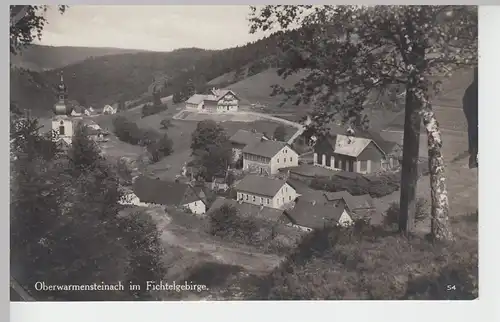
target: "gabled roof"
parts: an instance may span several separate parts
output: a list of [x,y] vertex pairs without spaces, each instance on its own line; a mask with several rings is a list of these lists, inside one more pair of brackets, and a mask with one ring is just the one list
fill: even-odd
[[387,154],[375,141],[369,138],[361,137],[357,135],[353,136],[349,136],[341,134],[335,135],[329,135],[324,138],[328,141],[334,150],[334,153],[354,157],[358,157],[366,148],[372,142],[383,154]]
[[262,133],[253,132],[241,129],[239,129],[236,133],[231,136],[229,140],[234,143],[243,145],[247,145],[254,144],[258,143],[265,135]]
[[285,210],[286,214],[294,224],[314,229],[321,229],[327,224],[337,224],[341,216],[344,211],[344,207],[335,207],[324,202],[304,200],[299,198],[293,209]]
[[269,140],[263,140],[247,146],[242,150],[242,152],[264,157],[272,158],[288,144],[285,142]]
[[336,135],[334,151],[335,153],[349,156],[356,157],[360,155],[369,144],[374,141],[368,139],[359,137],[340,135]]
[[194,94],[185,102],[191,104],[196,104],[196,105],[201,103],[202,102],[203,102],[206,97],[206,95],[196,94]]
[[224,97],[226,94],[230,93],[237,98],[238,98],[236,94],[231,90],[223,89],[213,89],[212,88],[211,93],[215,98],[217,101]]
[[324,193],[326,200],[331,201],[340,200],[338,199],[343,199],[349,208],[350,210],[361,209],[369,209],[374,208],[374,204],[372,198],[368,195],[353,196],[349,192],[345,191],[339,191],[337,192],[326,192]]
[[134,193],[142,202],[159,204],[163,205],[178,206],[190,203],[195,201],[202,200],[191,186],[181,183],[165,181],[142,176],[138,178],[134,181],[133,188]]
[[277,222],[283,213],[283,210],[280,210],[267,207],[263,207],[243,202],[244,203],[240,203],[233,199],[226,199],[219,196],[213,203],[208,211],[207,211],[206,215],[210,215],[210,214],[224,205],[231,206],[235,208],[240,216],[256,218],[270,221]]
[[251,174],[249,174],[242,179],[235,187],[235,191],[245,192],[253,194],[258,195],[269,197],[274,197],[279,190],[286,184],[286,181],[277,178],[273,178]]
[[[378,132],[371,130],[367,130],[360,127],[351,127],[354,131],[354,136],[358,137],[363,138],[369,139],[375,142],[386,154],[390,154],[394,148],[398,145],[396,142],[389,141],[384,139]],[[334,135],[330,137],[335,138],[335,134],[342,134],[346,133],[347,128],[344,126],[336,124],[331,125],[331,130]]]

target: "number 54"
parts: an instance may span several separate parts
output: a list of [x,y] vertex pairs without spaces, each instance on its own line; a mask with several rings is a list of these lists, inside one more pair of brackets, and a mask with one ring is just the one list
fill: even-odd
[[448,291],[456,290],[456,286],[454,285],[447,285],[446,288],[447,292]]

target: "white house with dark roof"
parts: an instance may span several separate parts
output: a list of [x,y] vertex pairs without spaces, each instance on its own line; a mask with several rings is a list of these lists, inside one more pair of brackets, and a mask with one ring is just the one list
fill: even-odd
[[278,173],[281,168],[298,166],[299,155],[288,144],[284,142],[261,139],[260,141],[250,145],[248,145],[242,150],[243,156],[243,170],[250,172],[269,175],[274,175]]
[[203,110],[203,105],[206,95],[196,94],[194,94],[185,102],[187,110],[188,109],[195,109],[200,111]]
[[199,111],[216,112],[237,112],[238,110],[240,100],[236,94],[231,90],[224,90],[213,88],[208,95],[195,94],[189,98],[186,102],[186,109],[195,109]]
[[233,160],[235,161],[239,160],[242,155],[242,151],[246,146],[251,145],[258,143],[262,139],[268,140],[268,138],[262,133],[255,132],[241,129],[239,129],[236,133],[231,136],[229,140],[231,144],[232,148],[233,156]]
[[237,194],[237,200],[241,202],[261,206],[277,209],[281,209],[286,205],[294,201],[298,195],[295,189],[288,183],[284,180],[251,174],[243,178],[234,188]]
[[341,205],[332,206],[323,200],[308,200],[299,198],[293,208],[284,210],[283,215],[280,221],[285,224],[302,230],[309,231],[323,228],[329,226],[341,226],[346,227],[352,225],[354,221],[349,214],[346,208]]
[[313,164],[317,166],[322,166],[330,169],[367,174],[383,170],[389,169],[395,166],[397,162],[374,140],[370,138],[356,136],[337,134],[338,135],[322,137],[318,139],[314,146]]
[[142,176],[133,181],[133,192],[125,196],[119,203],[140,206],[161,205],[169,207],[174,207],[187,210],[195,214],[204,214],[206,211],[206,205],[204,199],[204,194],[202,190],[187,184],[176,182],[165,181]]

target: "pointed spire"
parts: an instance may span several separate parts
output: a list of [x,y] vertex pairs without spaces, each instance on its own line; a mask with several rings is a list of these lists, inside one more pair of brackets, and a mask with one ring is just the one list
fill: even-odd
[[63,75],[63,71],[61,71],[60,74],[61,83],[63,84],[64,82]]

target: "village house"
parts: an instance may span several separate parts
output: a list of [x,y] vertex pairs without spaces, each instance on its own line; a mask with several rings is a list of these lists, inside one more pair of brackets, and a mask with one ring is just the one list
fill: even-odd
[[242,150],[243,156],[243,170],[250,172],[269,175],[274,175],[278,173],[281,168],[298,166],[299,156],[287,143],[278,141],[268,140],[263,137],[260,141],[254,144],[248,145]]
[[192,186],[184,183],[166,181],[142,176],[135,179],[133,186],[133,193],[127,195],[121,203],[139,206],[144,206],[159,205],[177,208],[189,211],[195,214],[204,214],[206,211],[206,205],[204,199],[204,194],[201,188]]
[[103,107],[102,114],[116,114],[117,112],[117,108],[115,108],[109,105],[106,105]]
[[222,177],[214,177],[212,180],[211,185],[211,189],[216,192],[221,191],[225,192],[226,191],[229,189],[229,186],[226,180],[226,178]]
[[218,197],[212,204],[210,208],[206,214],[208,216],[215,211],[225,205],[235,208],[238,214],[243,217],[248,217],[277,224],[283,214],[283,210],[266,207],[243,202],[232,199],[227,199],[222,197]]
[[324,196],[326,199],[327,204],[334,206],[340,206],[346,209],[351,218],[356,219],[373,219],[378,220],[378,218],[375,218],[378,212],[375,206],[374,201],[369,194],[363,195],[353,196],[347,191],[339,191],[337,192],[324,192]]
[[283,215],[279,222],[305,231],[309,231],[317,229],[321,229],[328,226],[337,226],[339,225],[345,227],[352,225],[354,221],[353,220],[346,209],[341,204],[335,205],[328,204],[325,200],[308,200],[298,197],[293,208],[284,210]]
[[241,129],[239,129],[236,133],[231,136],[229,140],[231,144],[232,148],[233,156],[233,161],[238,161],[242,156],[242,151],[246,146],[251,145],[258,143],[262,139],[268,140],[268,138],[262,133],[255,132]]
[[201,111],[203,108],[204,100],[206,96],[207,95],[198,94],[194,94],[185,102],[187,110],[188,109],[195,109]]
[[313,164],[335,170],[340,170],[365,174],[374,173],[383,170],[391,169],[397,165],[396,159],[389,155],[372,139],[348,135],[337,134],[337,135],[318,138],[314,146]]
[[208,95],[195,94],[189,98],[186,102],[186,109],[195,109],[199,111],[214,112],[237,112],[240,100],[234,92],[230,90],[224,90],[213,88]]
[[251,174],[244,177],[234,188],[237,194],[237,200],[246,203],[272,208],[279,209],[294,201],[298,195],[295,189],[284,180]]

